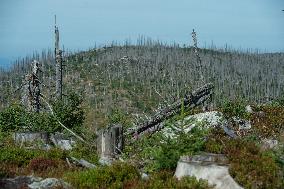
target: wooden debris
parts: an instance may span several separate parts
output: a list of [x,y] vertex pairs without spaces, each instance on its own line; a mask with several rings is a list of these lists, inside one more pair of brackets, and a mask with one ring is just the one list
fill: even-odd
[[96,168],[96,165],[93,164],[83,159],[80,159],[80,160],[74,157],[71,157],[72,161],[76,163],[74,164],[77,164],[84,167],[89,168]]
[[193,108],[202,104],[206,101],[210,99],[213,93],[213,88],[214,88],[213,84],[209,83],[208,83],[203,86],[197,89],[191,93],[191,92],[187,93],[183,99],[176,102],[164,109],[155,114],[154,116],[147,121],[137,126],[138,127],[134,130],[129,130],[128,133],[134,137],[138,138],[142,135],[146,133],[153,133],[163,128],[165,126],[161,123],[164,121],[179,113],[180,113],[182,105],[186,108],[191,107],[189,108]]

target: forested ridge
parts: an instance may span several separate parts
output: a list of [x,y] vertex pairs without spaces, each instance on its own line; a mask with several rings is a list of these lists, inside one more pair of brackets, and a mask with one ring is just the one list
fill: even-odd
[[[147,102],[152,103],[160,102],[163,100],[171,100],[170,97],[178,97],[182,96],[185,90],[197,87],[200,83],[196,58],[192,48],[180,47],[177,45],[164,45],[158,42],[148,41],[144,42],[142,41],[136,45],[128,45],[104,47],[82,52],[72,53],[65,53],[64,78],[65,89],[72,87],[84,93],[91,104],[95,107],[102,108],[122,100],[125,94],[130,103],[137,103],[139,97],[139,106],[141,110],[147,111],[157,104],[148,105]],[[200,49],[200,54],[202,62],[201,70],[205,76],[205,82],[212,82],[215,86],[215,95],[213,99],[213,104],[216,105],[220,104],[224,98],[240,98],[245,99],[251,102],[263,102],[279,97],[283,94],[284,86],[284,53],[265,53],[229,51],[222,49],[217,50],[211,49]],[[52,88],[55,84],[55,65],[52,51],[43,51],[41,54],[35,53],[33,56],[24,58],[16,61],[11,70],[7,71],[2,70],[0,75],[1,101],[1,105],[3,106],[12,100],[18,98],[19,91],[15,94],[14,92],[21,84],[24,77],[31,69],[30,63],[35,59],[39,60],[42,65],[41,79],[45,86],[42,88],[48,92],[45,95],[49,98],[53,97]]]
[[[201,65],[197,59],[197,53],[193,47],[164,44],[158,41],[139,39],[136,45],[128,43],[121,45],[114,44],[85,51],[63,53],[63,99],[56,97],[56,72],[54,52],[50,50],[41,52],[16,61],[10,70],[0,70],[0,188],[12,182],[30,188],[34,185],[48,183],[43,179],[57,178],[48,182],[66,189],[73,188],[155,188],[159,189],[168,188],[210,188],[231,188],[247,188],[251,189],[266,188],[283,189],[284,162],[284,53],[262,53],[255,51],[239,51],[231,49],[198,49]],[[34,101],[34,91],[38,91],[40,109],[30,110],[24,105],[25,86],[29,87],[30,102]],[[46,134],[46,140],[28,142],[24,134]],[[63,137],[63,141],[70,145],[65,146],[56,142],[58,135]],[[107,147],[113,150],[109,157],[104,157],[104,151]],[[24,136],[21,142],[17,141],[16,133]],[[37,179],[33,176],[42,177],[37,181],[30,181]],[[30,86],[41,86],[36,90]],[[204,102],[197,102],[205,96]],[[197,172],[188,173],[196,168]],[[221,169],[226,171],[218,175]]]

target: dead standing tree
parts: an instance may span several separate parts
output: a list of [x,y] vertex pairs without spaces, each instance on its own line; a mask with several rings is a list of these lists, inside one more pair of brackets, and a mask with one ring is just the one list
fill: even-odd
[[199,75],[201,83],[204,84],[204,77],[202,68],[202,64],[200,56],[198,51],[197,40],[197,36],[195,31],[194,30],[193,28],[192,35],[193,41],[194,45],[193,43],[194,47],[193,45],[195,56],[196,56],[197,64],[197,71]]
[[24,106],[29,110],[27,111],[32,111],[39,112],[40,110],[40,94],[41,96],[40,85],[41,83],[39,79],[38,73],[41,72],[40,67],[40,65],[38,61],[34,60],[32,63],[32,73],[25,76],[25,79],[21,87],[19,88],[23,88],[22,102]]
[[[198,86],[203,85],[205,82],[204,72],[205,70],[203,69],[207,67],[203,66],[205,67],[202,67],[202,63],[198,50],[197,41],[197,37],[196,33],[193,28],[192,35],[193,41],[194,45],[193,43],[194,47],[193,45],[195,56],[196,56],[197,66],[196,70],[197,70],[199,77],[199,81]],[[203,110],[208,110],[208,106],[207,102],[204,101],[203,104]],[[212,98],[209,99],[212,100]]]
[[56,71],[56,96],[58,100],[60,100],[62,99],[62,95],[63,77],[63,64],[62,66],[63,60],[62,55],[63,51],[59,49],[59,30],[57,26],[56,25],[56,14],[55,17],[55,53]]

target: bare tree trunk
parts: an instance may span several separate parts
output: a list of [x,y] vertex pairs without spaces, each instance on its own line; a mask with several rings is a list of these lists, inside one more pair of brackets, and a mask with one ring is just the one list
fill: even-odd
[[56,70],[56,96],[58,100],[61,100],[62,98],[62,83],[63,75],[62,77],[63,72],[62,67],[62,50],[59,49],[59,31],[57,26],[56,25],[56,15],[55,17],[55,52]]
[[20,88],[23,88],[22,100],[21,100],[24,105],[28,110],[28,111],[32,111],[39,112],[40,110],[40,97],[41,93],[40,91],[40,87],[41,81],[40,83],[38,73],[42,71],[40,69],[39,67],[40,65],[38,61],[35,60],[31,63],[33,64],[32,73],[25,76],[25,78],[24,82]]

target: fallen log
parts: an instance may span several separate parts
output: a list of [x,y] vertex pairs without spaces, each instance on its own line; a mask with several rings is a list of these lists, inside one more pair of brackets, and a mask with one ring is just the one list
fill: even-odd
[[84,167],[89,168],[96,168],[96,165],[93,164],[83,159],[80,159],[80,160],[74,157],[71,157],[71,160],[77,164]]
[[200,105],[209,99],[210,99],[213,93],[213,88],[214,88],[213,84],[209,83],[208,83],[203,86],[199,88],[192,92],[188,92],[183,99],[176,102],[166,108],[162,110],[157,113],[147,121],[139,125],[135,128],[130,130],[128,130],[128,134],[134,136],[132,137],[138,138],[142,135],[146,133],[151,133],[151,134],[163,128],[164,126],[162,122],[181,112],[181,107],[183,106],[186,108],[193,108]]

